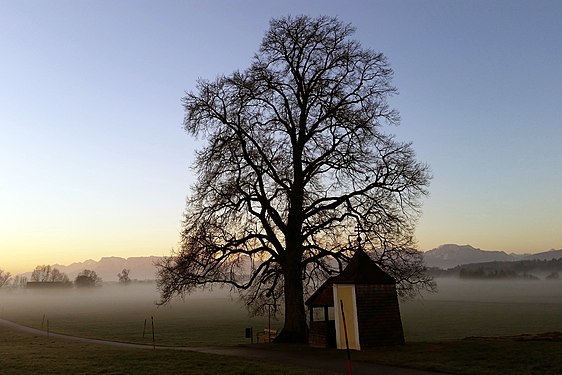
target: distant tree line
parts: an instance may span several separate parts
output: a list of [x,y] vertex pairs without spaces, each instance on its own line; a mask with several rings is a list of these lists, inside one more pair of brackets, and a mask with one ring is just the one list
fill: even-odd
[[545,279],[552,280],[558,280],[560,272],[562,272],[562,258],[550,260],[541,260],[499,261],[461,265],[445,270],[437,268],[431,268],[430,273],[435,277],[457,277],[471,279],[520,279],[535,280],[540,278],[536,274],[546,275]]
[[517,279],[536,280],[540,279],[538,277],[531,274],[525,272],[520,274],[512,270],[496,269],[487,269],[484,267],[478,267],[480,268],[473,269],[461,268],[459,274],[460,278],[483,279]]
[[63,273],[56,268],[52,267],[49,265],[40,265],[35,268],[31,275],[31,282],[44,283],[53,283],[70,284],[70,281],[67,275]]
[[[80,288],[98,287],[102,285],[103,279],[99,277],[95,271],[86,269],[80,272],[72,282],[67,275],[56,268],[49,265],[38,265],[31,274],[30,280],[26,277],[21,275],[13,276],[10,273],[0,269],[0,288],[18,288],[35,287],[39,288],[48,287],[69,287],[74,286]],[[124,269],[117,274],[120,285],[127,285],[133,281],[130,277],[131,269]]]
[[30,280],[23,276],[18,275],[12,278],[11,274],[0,269],[0,287],[20,288],[33,287],[31,288],[58,287],[69,287],[73,286],[80,287],[97,287],[102,285],[102,278],[97,275],[95,271],[85,269],[78,274],[72,283],[67,275],[56,268],[49,265],[39,265],[32,271]]

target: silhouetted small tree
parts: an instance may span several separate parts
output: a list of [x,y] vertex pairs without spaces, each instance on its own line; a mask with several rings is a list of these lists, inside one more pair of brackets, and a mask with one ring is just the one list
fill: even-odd
[[130,269],[124,269],[119,273],[117,274],[119,281],[120,284],[127,284],[131,281],[129,276],[130,272]]
[[85,269],[79,273],[74,282],[77,287],[94,287],[101,286],[102,281],[101,277],[99,277],[95,271]]

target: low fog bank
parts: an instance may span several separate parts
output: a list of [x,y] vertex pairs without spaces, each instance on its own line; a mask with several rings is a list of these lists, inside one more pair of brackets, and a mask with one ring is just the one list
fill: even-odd
[[0,318],[35,328],[77,336],[147,344],[152,343],[152,328],[156,331],[156,344],[180,346],[236,345],[250,341],[245,337],[245,328],[255,326],[257,330],[268,326],[267,317],[250,317],[240,300],[229,296],[228,290],[218,289],[211,291],[196,291],[184,299],[178,298],[163,306],[157,306],[159,294],[155,283],[132,283],[128,285],[121,285],[117,283],[106,283],[102,287],[90,288],[68,288],[55,290],[23,289],[0,289]]
[[[230,288],[198,289],[182,298],[178,296],[164,306],[157,306],[161,298],[155,282],[131,283],[126,285],[111,283],[103,283],[101,287],[86,288],[38,289],[16,288],[0,288],[0,317],[2,311],[11,310],[25,311],[27,309],[78,309],[83,308],[84,310],[111,307],[126,307],[152,310],[172,308],[186,304],[193,305],[203,303],[207,300],[221,300],[225,303],[243,306],[236,293],[231,293]],[[405,304],[427,301],[456,301],[522,303],[549,303],[562,304],[562,280],[481,280],[450,278],[435,278],[437,285],[437,293],[424,292],[418,299],[401,301]]]
[[147,282],[143,283],[132,283],[125,285],[117,283],[103,283],[101,287],[83,288],[38,289],[20,288],[0,288],[0,318],[16,318],[21,315],[42,313],[47,314],[52,313],[85,314],[106,313],[112,309],[125,309],[143,311],[154,314],[163,309],[171,309],[186,304],[200,304],[220,302],[238,304],[236,296],[231,297],[228,289],[198,290],[182,298],[178,297],[164,306],[158,306],[160,298],[156,283]]
[[528,281],[522,280],[500,280],[488,281],[451,278],[436,278],[438,293],[424,293],[420,298],[401,302],[401,315],[407,341],[425,341],[459,339],[475,336],[488,337],[517,335],[560,331],[562,327],[562,282],[541,280]]
[[525,303],[558,303],[562,304],[562,280],[522,280],[518,279],[510,280],[485,280],[450,278],[435,278],[437,285],[437,293],[422,293],[421,300],[467,301],[480,302],[502,302]]
[[[164,306],[157,306],[159,294],[155,283],[132,283],[126,286],[115,283],[106,283],[100,288],[70,288],[54,290],[20,289],[0,289],[0,317],[37,328],[42,328],[48,320],[52,331],[88,337],[98,337],[120,341],[145,342],[151,338],[142,335],[147,324],[154,317],[159,342],[171,345],[217,345],[245,343],[244,330],[249,326],[258,330],[269,325],[267,317],[251,318],[241,302],[234,296],[230,296],[229,289],[215,289],[211,291],[197,291],[183,299],[179,298]],[[461,338],[471,336],[495,336],[556,331],[562,330],[562,281],[544,281],[500,280],[490,281],[437,278],[438,293],[424,293],[420,298],[401,302],[401,315],[407,341],[425,341]],[[281,321],[272,320],[275,327],[280,329]]]

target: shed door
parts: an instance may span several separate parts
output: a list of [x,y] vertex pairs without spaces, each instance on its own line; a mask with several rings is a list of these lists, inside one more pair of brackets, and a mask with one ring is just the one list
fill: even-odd
[[[333,286],[335,319],[336,323],[336,343],[338,349],[346,349],[345,331],[347,330],[347,334],[349,349],[360,350],[360,346],[358,326],[356,302],[355,285],[339,284],[334,284]],[[341,310],[341,301],[343,302],[345,318],[346,329],[344,329],[343,316]]]

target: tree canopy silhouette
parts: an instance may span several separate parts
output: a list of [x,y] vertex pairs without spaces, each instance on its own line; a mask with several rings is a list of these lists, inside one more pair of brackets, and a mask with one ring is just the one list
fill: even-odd
[[38,265],[34,270],[31,275],[31,282],[54,282],[66,284],[70,284],[70,281],[67,275],[63,273],[56,268],[52,267],[49,265]]
[[96,272],[92,270],[85,269],[79,273],[76,278],[74,282],[77,287],[98,287],[102,285],[102,278],[98,276]]
[[283,304],[284,328],[278,337],[280,341],[304,342],[307,335],[304,295],[329,276],[341,270],[356,250],[356,240],[360,233],[363,248],[388,272],[397,279],[401,294],[410,294],[421,288],[432,286],[432,280],[425,272],[421,254],[414,249],[413,231],[420,207],[420,198],[426,194],[430,176],[426,165],[417,161],[410,143],[404,143],[382,130],[385,126],[399,124],[399,114],[386,102],[396,91],[391,82],[393,72],[384,55],[365,48],[353,38],[354,28],[336,18],[299,16],[273,19],[250,68],[211,81],[198,80],[197,92],[188,92],[183,99],[185,111],[184,128],[190,135],[204,139],[207,144],[196,153],[194,165],[198,178],[187,201],[180,248],[159,263],[158,283],[163,303],[196,287],[215,283],[228,284],[239,290],[250,308],[259,313],[267,303]]
[[119,281],[120,284],[125,285],[130,283],[131,282],[130,275],[130,269],[128,269],[124,268],[122,271],[117,274]]

